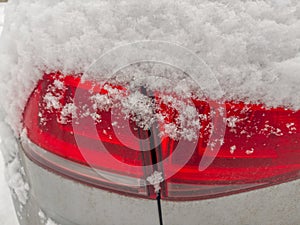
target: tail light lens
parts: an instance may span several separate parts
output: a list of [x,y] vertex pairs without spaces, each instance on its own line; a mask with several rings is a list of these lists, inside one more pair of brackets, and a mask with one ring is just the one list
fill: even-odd
[[[104,110],[98,111],[94,118],[84,116],[82,112],[74,107],[72,100],[76,91],[80,92],[78,103],[83,108],[94,107],[85,101],[97,93],[99,97],[107,95],[107,91],[91,81],[80,82],[80,75],[63,76],[59,73],[46,74],[30,97],[24,112],[24,124],[30,144],[23,143],[26,154],[37,163],[44,167],[86,183],[126,194],[132,194],[151,198],[155,197],[152,189],[145,185],[146,178],[156,169],[155,165],[157,160],[163,162],[161,170],[167,179],[162,184],[162,198],[172,200],[182,200],[206,198],[219,196],[279,183],[299,178],[300,162],[300,112],[281,108],[267,108],[261,105],[239,102],[226,102],[226,128],[224,138],[217,155],[210,154],[209,140],[212,126],[210,105],[206,101],[192,100],[199,114],[199,122],[201,126],[198,141],[192,155],[186,164],[178,165],[181,161],[173,160],[172,156],[179,142],[167,136],[155,136],[161,143],[158,147],[144,146],[143,139],[149,138],[151,132],[141,129],[132,121],[119,116],[118,125],[129,124],[131,135],[124,133],[116,135],[113,128],[115,121],[111,121],[111,114],[119,112],[113,111],[109,106]],[[170,106],[161,104],[161,110],[167,114],[165,123],[170,123],[179,115]],[[75,115],[79,124],[94,123],[97,130],[97,135],[90,131],[88,127],[80,126],[80,129],[74,129],[71,119]],[[210,166],[203,171],[198,168],[203,157],[212,157]],[[110,88],[115,90],[117,94],[126,95],[126,87],[110,84]],[[100,139],[107,151],[95,147]],[[109,182],[111,177],[121,182]],[[122,163],[115,163],[110,156]],[[80,149],[76,145],[80,138]],[[174,174],[169,178],[166,174]],[[133,133],[136,138],[131,138]],[[124,163],[131,166],[126,167]]]
[[[151,163],[150,152],[144,151],[135,151],[142,148],[137,140],[146,138],[148,133],[137,128],[135,123],[129,121],[131,131],[139,138],[135,139],[130,138],[126,133],[122,134],[122,140],[126,142],[126,145],[120,142],[113,129],[113,124],[111,120],[111,108],[97,113],[98,118],[86,117],[83,115],[78,115],[76,123],[83,124],[95,124],[97,131],[97,135],[90,131],[89,127],[80,126],[80,130],[74,130],[71,118],[77,113],[83,113],[74,111],[72,100],[76,91],[80,92],[81,99],[85,99],[81,106],[87,109],[93,107],[89,100],[92,95],[96,93],[105,96],[108,92],[91,82],[80,82],[80,75],[68,76],[63,77],[60,73],[46,75],[38,84],[37,87],[30,97],[24,112],[24,123],[30,143],[30,145],[23,141],[25,151],[30,158],[42,166],[80,181],[111,190],[144,196],[150,196],[144,181],[145,172],[143,166]],[[97,148],[97,140],[101,140],[106,149]],[[126,124],[128,121],[119,116],[118,124]],[[112,86],[110,87],[121,92],[123,88],[119,86]],[[130,170],[124,165],[125,164],[130,165]],[[115,159],[123,163],[115,163]],[[78,147],[77,141],[82,144]],[[94,89],[94,93],[89,91]]]
[[[300,160],[300,146],[299,139],[300,111],[296,112],[282,108],[266,108],[261,105],[227,102],[226,105],[227,117],[227,125],[223,143],[217,155],[210,166],[204,171],[198,170],[200,160],[202,160],[203,153],[210,150],[207,144],[208,135],[205,131],[207,127],[211,123],[204,124],[200,131],[204,137],[200,138],[196,150],[187,164],[173,176],[165,182],[164,195],[167,199],[189,199],[204,198],[225,195],[231,192],[236,192],[275,184],[299,178]],[[161,155],[161,159],[172,153],[172,146],[176,146],[176,141],[170,139],[163,144]],[[173,164],[171,156],[170,160],[166,162],[164,167],[165,171],[172,170]],[[204,103],[195,102],[198,107]]]

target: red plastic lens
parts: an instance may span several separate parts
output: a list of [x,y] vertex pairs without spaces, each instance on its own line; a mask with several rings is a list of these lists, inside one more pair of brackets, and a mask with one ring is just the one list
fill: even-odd
[[[226,114],[225,119],[226,127],[221,147],[216,156],[210,153],[209,141],[212,130],[211,109],[208,101],[192,100],[199,114],[199,121],[201,125],[198,141],[192,155],[186,164],[177,165],[182,163],[172,157],[178,142],[167,136],[156,136],[162,143],[158,146],[144,146],[142,140],[149,137],[149,132],[140,128],[132,121],[119,116],[117,121],[119,125],[129,124],[131,134],[124,132],[116,135],[111,118],[113,112],[109,107],[105,110],[97,110],[98,118],[85,117],[83,111],[72,109],[72,101],[76,91],[80,93],[77,102],[83,108],[93,108],[91,104],[86,102],[92,95],[107,96],[107,91],[95,83],[90,81],[80,82],[80,75],[63,76],[59,73],[46,74],[30,97],[24,112],[24,125],[27,130],[27,135],[31,142],[40,147],[43,151],[34,153],[25,149],[27,155],[41,165],[85,182],[112,190],[144,196],[155,197],[153,190],[147,187],[143,182],[153,171],[158,169],[154,164],[158,161],[162,161],[162,170],[166,179],[162,185],[162,197],[171,200],[182,200],[208,198],[284,182],[299,178],[300,164],[300,112],[282,108],[267,108],[261,105],[239,102],[225,102]],[[179,115],[177,111],[167,104],[159,103],[160,110],[165,116],[165,123],[174,123]],[[119,185],[104,178],[100,180],[92,175],[88,175],[90,168],[104,172],[104,177],[114,177],[121,181]],[[203,171],[199,170],[199,165],[204,156],[212,157],[210,166]],[[115,85],[109,86],[121,95],[126,95],[126,87]],[[76,123],[83,125],[75,130],[72,121],[72,113],[76,114]],[[95,124],[97,134],[91,132],[90,127],[84,124]],[[160,100],[160,93],[156,93],[156,102]],[[103,149],[96,146],[100,139]],[[46,157],[53,159],[52,163]],[[150,171],[148,165],[153,166]],[[167,178],[166,174],[173,174]]]
[[[204,124],[200,131],[204,137],[199,139],[197,149],[187,164],[173,176],[166,181],[165,193],[165,197],[171,199],[182,199],[206,198],[211,196],[222,195],[235,191],[240,191],[244,189],[251,189],[259,187],[283,182],[299,178],[300,162],[300,135],[299,131],[300,121],[300,111],[296,112],[282,108],[265,108],[264,106],[251,104],[226,102],[227,120],[227,124],[223,143],[216,157],[208,168],[204,171],[199,171],[198,167],[203,155],[205,151],[210,151],[207,142],[208,135],[205,131],[209,123]],[[160,157],[164,158],[168,155],[172,155],[172,148],[169,146],[176,146],[176,141],[168,139],[163,145]],[[165,164],[164,171],[172,170],[173,165],[172,158]],[[199,108],[206,103],[200,102],[196,102]]]
[[[75,90],[79,92],[87,108],[93,106],[87,101],[89,97],[96,93],[104,96],[108,92],[91,82],[80,83],[80,75],[63,77],[60,73],[46,75],[39,83],[37,87],[32,94],[24,112],[24,124],[27,131],[27,135],[31,142],[50,153],[54,154],[53,158],[55,155],[79,164],[84,168],[84,166],[92,168],[107,177],[107,182],[113,184],[106,184],[94,182],[89,182],[94,185],[108,187],[114,189],[136,194],[149,195],[146,191],[146,186],[142,182],[145,173],[143,165],[150,164],[149,152],[135,150],[141,148],[140,143],[131,137],[133,134],[142,139],[147,137],[148,132],[138,129],[134,123],[120,117],[118,123],[123,124],[128,123],[132,133],[128,136],[126,133],[122,134],[122,139],[126,144],[121,143],[115,134],[111,119],[112,110],[98,111],[99,119],[96,123],[91,117],[78,116],[76,123],[83,124],[80,129],[75,130],[73,126],[70,114],[66,113],[62,117],[64,107],[71,103],[71,99],[74,98]],[[59,165],[55,162],[45,162],[45,157],[40,154],[35,156],[30,153],[31,158],[44,166],[70,175],[70,168],[64,168],[65,165]],[[77,179],[85,181],[91,178],[87,175],[81,178],[81,171],[73,171],[76,175],[72,176]],[[90,132],[90,127],[85,127],[84,124],[92,124],[97,128],[97,134]],[[129,178],[135,179],[134,185],[137,187],[128,187],[126,179]],[[106,147],[103,149],[96,147],[99,140]],[[122,90],[121,86],[112,86],[112,88]],[[120,180],[120,186],[114,184],[116,180]],[[129,171],[126,165],[131,166]],[[63,88],[58,86],[63,83]],[[94,93],[88,92],[92,89]],[[110,179],[113,175],[115,179]],[[80,146],[77,145],[80,140]]]

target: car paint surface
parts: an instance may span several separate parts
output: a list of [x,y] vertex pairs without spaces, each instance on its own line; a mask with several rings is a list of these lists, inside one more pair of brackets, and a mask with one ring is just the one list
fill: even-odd
[[[154,200],[148,200],[125,196],[88,186],[53,173],[40,167],[33,162],[21,151],[22,164],[24,165],[30,187],[29,200],[22,210],[21,208],[17,209],[21,225],[37,225],[42,222],[38,212],[42,211],[52,220],[61,225],[94,225],[98,224],[103,225],[136,225],[140,224],[147,225],[152,225],[159,224],[156,203]],[[300,224],[300,180],[294,181],[270,187],[242,193],[223,197],[205,200],[180,202],[170,201],[162,201],[163,215],[164,224],[169,225],[198,225],[202,224],[211,225],[295,225]]]

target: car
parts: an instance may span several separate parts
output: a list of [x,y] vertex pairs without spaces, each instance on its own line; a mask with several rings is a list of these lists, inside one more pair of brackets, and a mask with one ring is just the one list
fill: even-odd
[[0,79],[2,96],[6,96],[1,107],[6,120],[1,122],[2,135],[6,138],[4,154],[9,173],[8,181],[20,225],[58,224],[63,225],[128,224],[168,224],[172,225],[225,224],[238,225],[299,224],[300,156],[300,103],[299,99],[300,43],[300,3],[296,1],[235,1],[230,3],[223,1],[174,1],[165,0],[142,3],[138,1],[82,1],[78,0],[48,1],[11,0],[7,3],[6,18],[0,46]]

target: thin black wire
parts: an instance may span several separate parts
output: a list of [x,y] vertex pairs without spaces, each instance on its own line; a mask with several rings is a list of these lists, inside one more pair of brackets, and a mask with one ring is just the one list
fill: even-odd
[[161,202],[161,196],[159,191],[157,194],[156,200],[157,200],[158,211],[159,217],[159,219],[160,225],[163,225],[162,211]]

